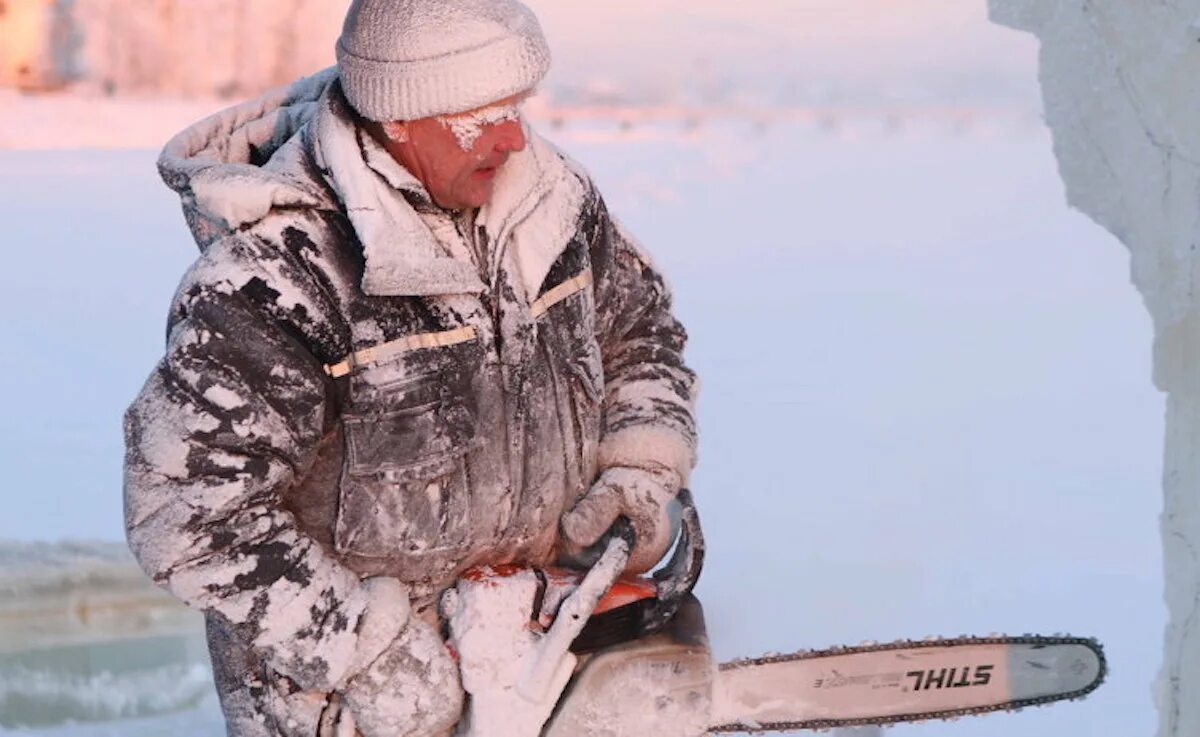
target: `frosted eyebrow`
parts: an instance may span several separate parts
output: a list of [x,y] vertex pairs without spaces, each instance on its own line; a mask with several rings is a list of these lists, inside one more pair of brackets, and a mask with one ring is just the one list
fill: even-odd
[[474,111],[453,115],[437,116],[437,120],[452,131],[460,147],[465,151],[469,151],[482,133],[484,126],[492,125],[521,119],[521,105],[524,99],[514,103],[487,106]]

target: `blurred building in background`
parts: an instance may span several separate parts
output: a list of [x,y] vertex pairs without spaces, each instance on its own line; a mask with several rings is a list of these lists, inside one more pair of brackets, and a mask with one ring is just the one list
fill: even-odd
[[28,90],[45,90],[61,87],[77,76],[76,62],[81,44],[78,27],[72,16],[74,0],[0,0],[0,86],[13,87]]
[[333,47],[348,0],[83,0],[0,0],[0,85],[28,90],[51,90],[70,84],[94,87],[108,94],[214,95],[224,97],[256,92],[294,79],[334,63]]

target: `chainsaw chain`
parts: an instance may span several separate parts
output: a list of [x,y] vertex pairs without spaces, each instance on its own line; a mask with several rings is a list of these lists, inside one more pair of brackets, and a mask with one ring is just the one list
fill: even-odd
[[1095,638],[1026,635],[979,637],[935,638],[920,640],[901,640],[888,643],[874,643],[857,646],[839,646],[824,650],[807,650],[786,654],[774,654],[756,658],[745,658],[719,664],[719,671],[727,671],[766,664],[814,659],[830,656],[916,648],[928,648],[967,645],[1082,645],[1093,651],[1099,660],[1099,670],[1097,678],[1087,686],[1076,691],[1034,698],[1021,699],[992,705],[868,718],[834,719],[820,719],[786,722],[765,722],[753,724],[734,723],[710,727],[709,733],[748,733],[755,734],[774,731],[825,730],[834,728],[885,725],[936,720],[950,721],[963,717],[1002,711],[1018,711],[1024,708],[1040,706],[1062,700],[1078,700],[1092,692],[1102,684],[1107,674],[1107,662],[1102,648]]

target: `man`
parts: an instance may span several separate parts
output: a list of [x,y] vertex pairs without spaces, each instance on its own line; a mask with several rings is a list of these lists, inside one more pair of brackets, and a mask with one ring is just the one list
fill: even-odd
[[459,674],[439,632],[436,598],[469,567],[484,564],[546,565],[598,539],[619,514],[631,518],[637,537],[630,568],[644,571],[661,557],[669,539],[666,505],[685,482],[694,460],[693,375],[681,362],[685,334],[671,313],[668,291],[648,259],[612,218],[585,172],[526,127],[518,107],[548,70],[548,52],[537,21],[517,0],[355,0],[337,46],[337,68],[214,116],[178,135],[163,151],[159,171],[177,193],[202,254],[184,277],[171,308],[166,354],[127,414],[126,515],[130,546],[153,580],[206,614],[218,688],[230,735],[316,735],[335,704],[348,710],[363,737],[446,734],[463,712]]

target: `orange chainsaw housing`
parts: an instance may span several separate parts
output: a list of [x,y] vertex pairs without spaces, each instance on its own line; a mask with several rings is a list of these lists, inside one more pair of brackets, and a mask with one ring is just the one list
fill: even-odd
[[[629,574],[624,574],[616,581],[600,600],[592,613],[593,616],[617,609],[639,601],[655,598],[658,591],[653,580],[647,577]],[[498,565],[474,567],[462,574],[462,578],[476,582],[482,582],[492,579],[503,579],[531,569],[515,564],[502,564]],[[545,578],[547,587],[570,588],[577,587],[587,573],[557,566],[538,569]]]

